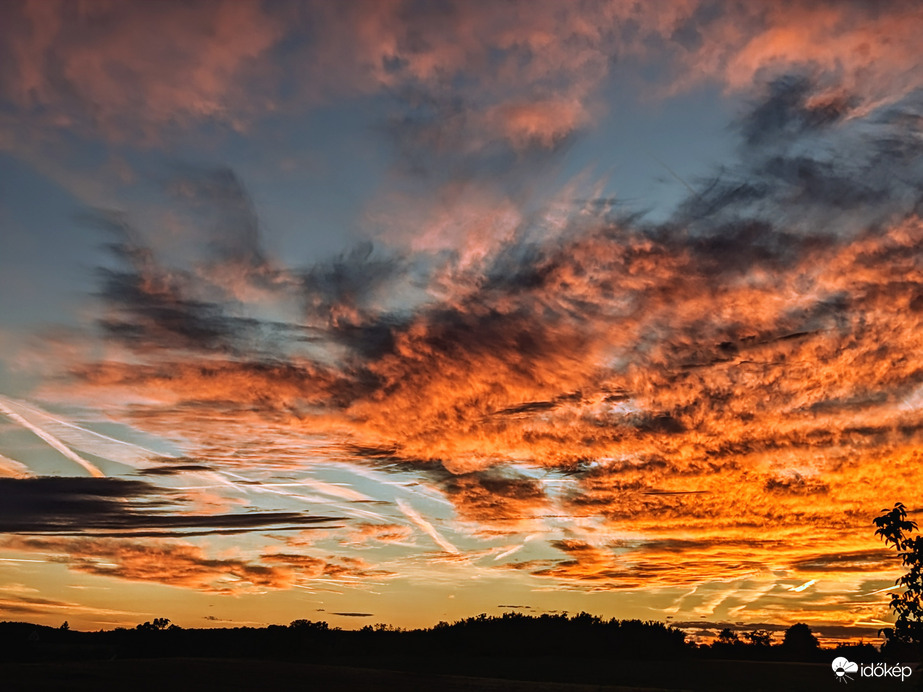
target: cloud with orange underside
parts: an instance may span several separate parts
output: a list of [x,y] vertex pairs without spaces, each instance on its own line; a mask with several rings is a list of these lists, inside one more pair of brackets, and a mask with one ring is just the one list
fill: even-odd
[[212,558],[207,556],[203,548],[186,542],[148,541],[141,543],[128,540],[112,539],[13,538],[4,542],[4,548],[55,555],[70,569],[79,572],[134,581],[154,582],[174,586],[218,593],[244,592],[269,588],[289,588],[296,578],[294,571],[285,567],[266,565],[239,558]]
[[329,578],[387,578],[390,573],[372,568],[362,560],[345,556],[314,557],[299,553],[267,552],[255,559],[237,556],[211,557],[202,546],[183,541],[148,540],[143,542],[113,538],[38,538],[12,537],[4,540],[2,547],[8,550],[48,556],[49,561],[62,563],[75,572],[139,582],[149,582],[213,593],[232,594],[264,591],[268,589],[288,589],[300,581]]

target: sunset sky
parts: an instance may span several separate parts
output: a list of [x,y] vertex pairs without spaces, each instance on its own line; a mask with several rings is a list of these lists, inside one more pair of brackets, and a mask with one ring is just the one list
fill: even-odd
[[900,500],[916,513],[923,504],[923,10],[918,2],[425,2],[43,2],[0,5],[0,618],[96,630],[165,617],[184,627],[262,625],[306,618],[349,629],[379,622],[415,628],[477,614],[575,612],[678,623],[694,633],[724,622],[785,627],[801,621],[828,637],[877,637],[900,564],[874,535],[873,517]]

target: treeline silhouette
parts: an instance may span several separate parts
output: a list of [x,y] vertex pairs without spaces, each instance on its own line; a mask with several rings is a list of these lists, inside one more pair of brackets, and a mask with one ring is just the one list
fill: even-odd
[[426,629],[405,630],[384,625],[367,626],[355,631],[332,628],[325,621],[296,620],[285,626],[185,629],[162,617],[130,629],[84,632],[71,630],[66,623],[59,628],[14,622],[0,622],[0,661],[98,660],[177,657],[214,658],[251,658],[364,664],[363,661],[437,660],[443,657],[508,658],[569,658],[619,660],[666,660],[688,658],[830,662],[832,652],[858,660],[877,658],[878,650],[869,644],[822,649],[808,626],[800,623],[789,628],[781,642],[775,643],[768,631],[737,633],[725,628],[711,645],[697,645],[687,640],[684,631],[657,621],[605,619],[584,612],[575,615],[506,613],[498,617],[480,615]]

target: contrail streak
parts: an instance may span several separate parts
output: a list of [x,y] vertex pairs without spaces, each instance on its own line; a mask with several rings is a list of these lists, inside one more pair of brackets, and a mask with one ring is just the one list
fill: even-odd
[[83,451],[135,466],[139,465],[138,455],[142,454],[146,456],[161,457],[165,455],[131,442],[109,436],[52,415],[37,406],[4,396],[0,396],[0,402],[10,408],[19,409],[49,423],[44,428],[59,439]]
[[789,587],[788,590],[790,591],[799,592],[803,591],[817,582],[817,580],[810,580],[798,586]]
[[495,556],[494,559],[496,561],[509,556],[517,552],[525,547],[525,542],[514,546]]
[[648,151],[648,155],[667,170],[673,178],[674,178],[679,182],[686,187],[689,192],[694,196],[697,194],[691,185],[681,177],[669,166],[663,161],[653,154]]
[[894,585],[896,586],[891,586],[876,590],[862,595],[864,596],[868,596],[877,594],[882,593],[896,589],[901,588],[901,585]]
[[306,487],[311,488],[321,493],[353,501],[366,501],[371,499],[366,495],[347,487],[312,479],[302,479],[297,482],[279,483],[261,483],[259,487]]
[[0,411],[12,420],[29,430],[67,458],[73,461],[82,467],[94,477],[105,477],[104,473],[94,465],[74,452],[62,443],[58,438],[32,423],[17,413],[7,405],[4,399],[0,399]]
[[[380,520],[386,518],[384,515],[348,506],[321,496],[311,496],[280,490],[271,486],[278,485],[290,485],[288,484],[269,484],[270,488],[261,484],[245,484],[235,485],[239,490],[256,493],[267,493],[289,498],[310,504],[323,504],[349,515],[366,519]],[[227,471],[221,471],[222,474],[245,481],[250,481],[246,477]],[[311,487],[311,483],[298,483],[293,485]],[[323,482],[322,485],[330,485]]]
[[460,550],[442,536],[439,532],[414,509],[408,504],[401,499],[397,499],[396,503],[398,507],[407,517],[410,521],[427,534],[441,547],[447,552],[455,554],[460,554]]
[[38,563],[42,563],[49,562],[46,560],[30,559],[10,558],[0,558],[0,562],[21,562]]

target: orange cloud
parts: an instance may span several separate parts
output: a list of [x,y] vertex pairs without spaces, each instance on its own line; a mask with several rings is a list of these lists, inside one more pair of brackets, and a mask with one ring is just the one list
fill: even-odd
[[362,559],[346,556],[330,556],[326,560],[302,554],[268,552],[261,556],[262,560],[274,564],[282,565],[297,570],[303,577],[311,579],[326,578],[385,578],[393,576],[391,572],[384,570],[372,569],[370,565]]
[[529,103],[511,103],[498,106],[488,118],[495,120],[497,129],[518,149],[526,149],[530,144],[537,143],[546,148],[550,148],[589,121],[589,116],[579,102],[553,101],[549,100]]
[[[163,434],[181,427],[190,410],[198,423],[186,432],[191,455],[216,468],[271,456],[277,464],[299,464],[305,432],[379,451],[382,455],[449,473],[437,481],[463,521],[520,521],[564,511],[577,516],[601,516],[611,526],[646,532],[654,515],[660,526],[702,531],[713,525],[828,526],[864,532],[869,507],[906,492],[906,479],[916,477],[914,447],[919,438],[922,400],[915,381],[922,329],[915,303],[920,289],[912,256],[923,227],[914,217],[883,233],[871,231],[833,242],[787,238],[785,264],[756,254],[746,272],[720,264],[725,251],[744,258],[756,241],[746,237],[725,246],[646,236],[627,228],[607,228],[533,249],[530,258],[486,279],[475,272],[446,303],[420,309],[406,324],[389,328],[390,342],[356,360],[322,369],[307,360],[269,366],[208,355],[158,362],[161,350],[139,352],[151,365],[108,363],[72,369],[85,391],[122,390],[144,404],[130,409],[132,423]],[[490,474],[512,463],[576,474],[555,499],[533,480]]]
[[413,532],[409,526],[396,524],[381,524],[359,523],[347,535],[343,540],[344,544],[350,545],[355,544],[364,544],[377,542],[384,543],[402,542],[410,539]]
[[536,517],[551,512],[552,508],[548,498],[540,483],[532,479],[507,477],[497,474],[479,474],[475,473],[449,477],[442,485],[447,497],[454,505],[461,521],[474,522],[479,531],[487,532],[514,533],[526,529]]
[[289,588],[296,578],[293,571],[284,567],[270,566],[235,558],[208,558],[201,547],[183,542],[147,541],[143,543],[114,539],[11,538],[4,542],[4,547],[25,551],[59,554],[59,560],[75,571],[102,576],[108,576],[133,581],[144,581],[219,593],[229,593],[270,588]]
[[816,69],[833,81],[831,88],[840,88],[873,101],[898,98],[910,89],[918,87],[923,74],[920,70],[915,38],[923,25],[923,12],[913,3],[898,3],[882,13],[871,5],[839,3],[828,5],[798,2],[789,4],[771,3],[761,8],[761,30],[746,37],[728,58],[724,70],[729,85],[735,88],[747,87],[762,72],[778,72],[802,65]]
[[102,538],[36,538],[15,537],[4,540],[3,548],[51,555],[53,561],[62,562],[74,571],[132,581],[151,582],[208,592],[224,594],[258,592],[267,589],[289,589],[299,581],[329,578],[383,578],[392,575],[388,571],[373,568],[362,560],[348,556],[333,556],[323,559],[301,554],[266,552],[257,560],[232,557],[209,557],[202,547],[187,542],[155,540],[140,542],[124,539]]
[[140,134],[147,139],[156,139],[169,128],[208,118],[235,127],[242,127],[253,114],[273,105],[269,93],[260,98],[253,90],[267,74],[259,60],[283,37],[284,18],[267,14],[259,4],[225,2],[207,7],[171,2],[146,5],[114,3],[103,0],[76,4],[64,2],[26,3],[9,9],[6,28],[9,56],[2,74],[2,88],[6,95],[26,110],[39,114],[54,112],[50,125],[72,127],[86,124],[117,140]]
[[12,4],[5,13],[6,55],[0,75],[0,88],[9,100],[49,127],[88,127],[111,138],[155,140],[176,129],[211,120],[240,130],[264,113],[284,108],[305,108],[333,98],[369,93],[416,94],[443,110],[451,100],[462,102],[457,117],[440,117],[430,124],[436,140],[471,152],[501,141],[515,149],[551,147],[594,121],[593,113],[602,112],[601,90],[615,60],[638,61],[675,72],[673,90],[714,78],[736,91],[797,69],[821,75],[821,100],[845,91],[871,104],[898,97],[921,85],[916,43],[923,16],[913,2],[890,3],[885,11],[868,4],[791,2],[710,5],[706,2],[683,2],[657,7],[614,1],[564,6],[550,2],[476,3],[451,2],[421,8],[408,2],[312,3],[297,7],[228,2],[201,5],[162,1],[155,6],[94,1],[77,4],[58,2]]

